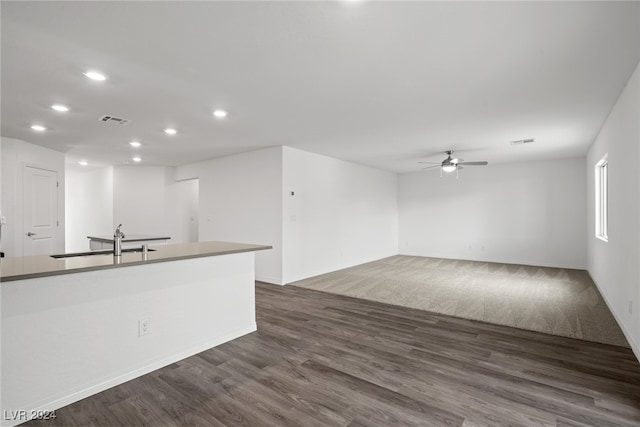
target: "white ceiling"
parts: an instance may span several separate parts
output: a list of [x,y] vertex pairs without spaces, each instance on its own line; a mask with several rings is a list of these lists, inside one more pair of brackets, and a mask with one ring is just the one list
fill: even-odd
[[[69,159],[86,159],[93,164],[119,164],[130,160],[135,151],[127,143],[134,138],[144,143],[139,151],[145,165],[179,165],[275,145],[284,145],[397,172],[420,171],[417,160],[443,160],[442,151],[451,148],[467,160],[520,161],[584,155],[640,59],[640,2],[627,2],[99,2],[1,2],[2,35],[1,58],[2,134],[69,153]],[[133,120],[127,127],[98,123],[97,118],[105,113]],[[90,67],[105,72],[110,78],[102,83],[87,80],[81,73]],[[66,103],[72,110],[64,115],[50,109],[51,103]],[[510,146],[509,140],[536,137],[534,145]],[[217,107],[229,110],[226,120],[216,120],[210,113]],[[50,129],[40,135],[29,128],[37,121]],[[170,125],[180,132],[171,138],[161,131]]]

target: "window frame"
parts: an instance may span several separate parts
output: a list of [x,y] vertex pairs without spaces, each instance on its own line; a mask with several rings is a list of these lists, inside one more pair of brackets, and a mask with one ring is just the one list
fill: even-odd
[[608,174],[608,154],[605,154],[595,166],[595,237],[605,242],[608,242],[608,202],[609,198],[608,189],[608,183],[609,179]]

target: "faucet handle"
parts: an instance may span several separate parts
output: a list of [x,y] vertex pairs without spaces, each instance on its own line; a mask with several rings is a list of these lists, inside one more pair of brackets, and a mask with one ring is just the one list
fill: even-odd
[[114,237],[119,237],[124,238],[125,236],[123,232],[122,233],[120,229],[122,225],[123,224],[119,224],[116,229],[114,233]]

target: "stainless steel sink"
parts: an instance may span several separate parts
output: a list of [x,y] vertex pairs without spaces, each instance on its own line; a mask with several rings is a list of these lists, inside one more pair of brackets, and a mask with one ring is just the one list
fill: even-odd
[[[115,251],[111,250],[98,250],[92,251],[75,253],[61,254],[51,255],[51,257],[57,259],[62,258],[81,257],[85,256],[104,255],[113,255]],[[122,253],[141,253],[143,248],[128,248],[126,249],[122,249]],[[148,249],[149,252],[156,251],[155,249]]]

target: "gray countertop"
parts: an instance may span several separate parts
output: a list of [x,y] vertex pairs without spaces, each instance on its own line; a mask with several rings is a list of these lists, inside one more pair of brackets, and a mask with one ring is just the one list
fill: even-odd
[[[125,233],[126,237],[121,240],[124,242],[152,241],[157,240],[167,240],[172,239],[169,237],[159,236],[140,234],[129,234]],[[91,240],[96,241],[107,243],[114,243],[114,236],[104,236],[87,236],[87,238]]]
[[227,242],[211,241],[194,243],[159,245],[153,247],[154,251],[147,253],[143,260],[143,253],[123,253],[119,260],[110,254],[55,259],[47,255],[19,257],[0,258],[0,282],[3,282],[75,273],[79,272],[126,267],[151,263],[164,262],[177,260],[271,249],[271,246]]

